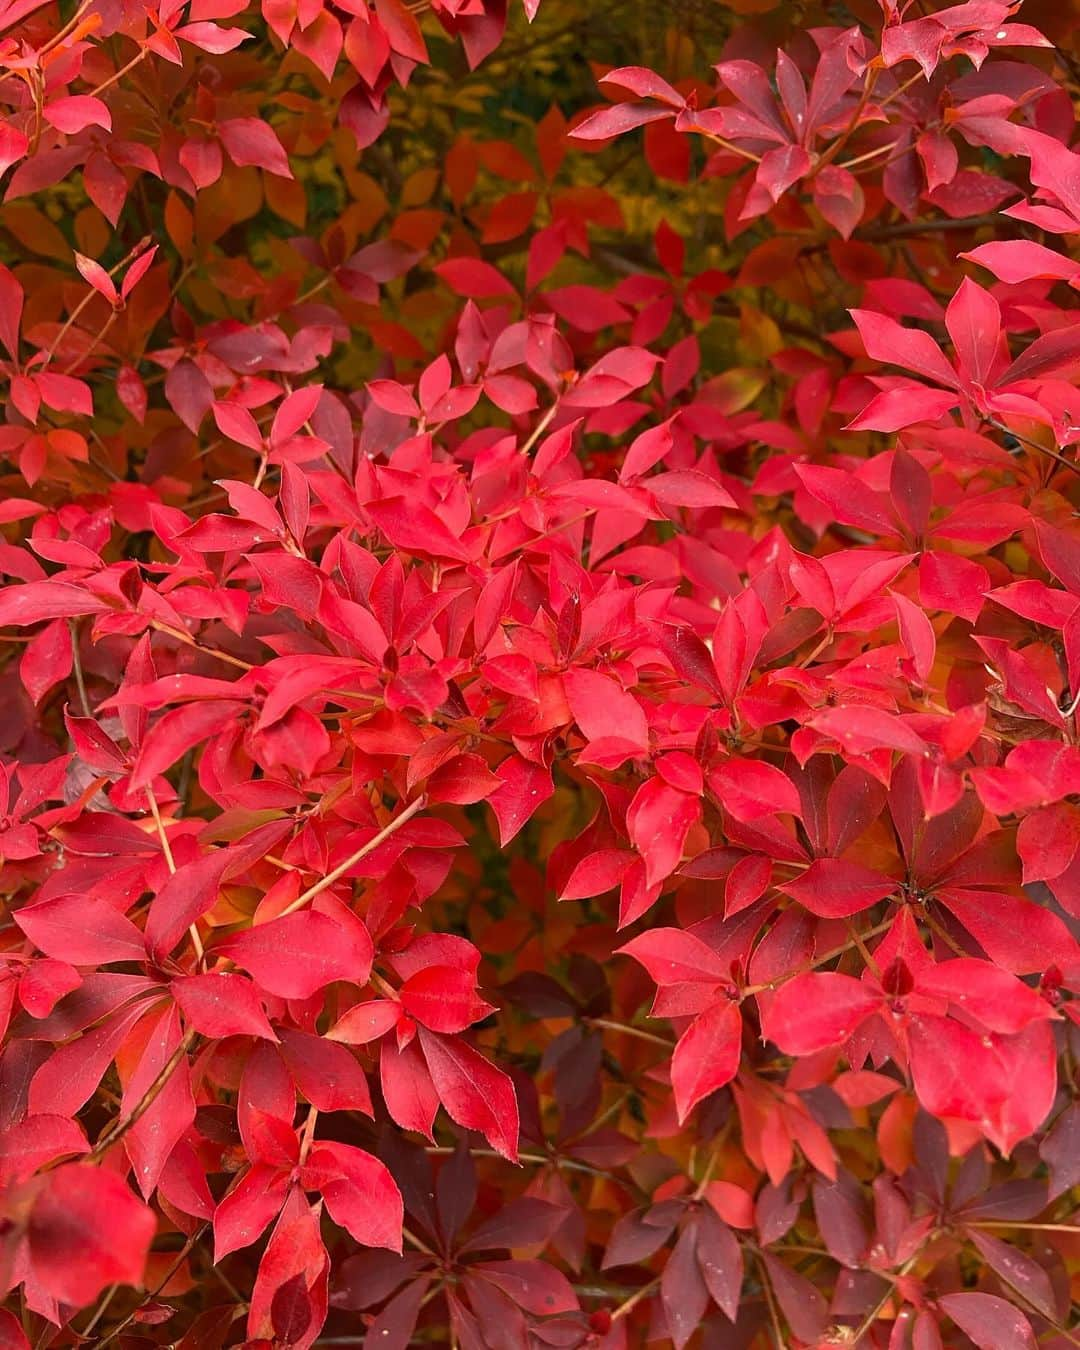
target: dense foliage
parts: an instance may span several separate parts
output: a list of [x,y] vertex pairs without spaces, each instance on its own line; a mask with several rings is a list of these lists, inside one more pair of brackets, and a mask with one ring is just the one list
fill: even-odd
[[1079,1345],[1080,1023],[1080,186],[1072,9],[1060,3],[728,0],[715,6],[472,0],[7,0],[0,15],[0,336],[5,420],[0,429],[0,896],[0,1347],[452,1346],[459,1350],[818,1347],[1015,1350]]

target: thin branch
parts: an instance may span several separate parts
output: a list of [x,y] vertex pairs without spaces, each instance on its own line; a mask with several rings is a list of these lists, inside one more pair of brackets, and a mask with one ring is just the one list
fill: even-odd
[[[120,1335],[149,1301],[158,1296],[177,1272],[196,1244],[210,1227],[209,1223],[203,1223],[188,1239],[157,1285],[151,1289],[131,1313],[98,1342],[98,1350],[102,1350]],[[92,1322],[83,1333],[84,1337],[91,1328]]]
[[90,92],[90,96],[100,97],[103,92],[111,87],[149,55],[150,47],[143,47],[133,58]]
[[88,1322],[79,1334],[84,1339],[88,1337],[103,1316],[119,1289],[119,1285],[113,1284],[108,1288]]
[[588,1025],[622,1033],[662,1047],[668,1050],[672,1049],[674,1043],[669,1039],[634,1026],[603,1018],[584,1018]]
[[[831,949],[815,959],[804,969],[813,970],[827,964],[855,948],[855,941],[849,941],[841,946]],[[762,992],[775,990],[780,985],[776,982],[746,986],[739,992],[742,998],[755,995]],[[876,925],[860,936],[864,942],[888,930],[892,925],[893,919],[887,919]],[[803,970],[793,972],[792,978]]]
[[310,1105],[300,1141],[299,1160],[301,1165],[305,1163],[310,1153],[311,1148],[314,1142],[314,1129],[320,1112],[314,1105]]
[[855,231],[853,238],[868,242],[936,233],[945,233],[969,230],[988,225],[1001,225],[1000,216],[989,213],[964,218],[899,222]]
[[208,647],[198,641],[185,631],[156,619],[150,619],[150,626],[157,631],[167,634],[204,654],[222,661],[246,672],[256,668],[252,664],[217,649]]
[[405,1239],[407,1241],[420,1252],[433,1258],[438,1260],[438,1253],[422,1240],[418,1237],[407,1227],[403,1227],[402,1231]]
[[876,148],[839,164],[838,168],[849,170],[890,152],[899,144],[899,140]]
[[612,1312],[612,1322],[618,1320],[626,1316],[642,1301],[656,1291],[659,1287],[660,1281],[658,1276],[639,1289]]
[[89,717],[93,716],[89,702],[79,648],[80,637],[78,621],[69,619],[68,625],[72,644],[72,656],[73,670],[81,706],[84,716]]
[[[62,325],[46,352],[41,369],[45,370],[51,362],[61,342],[83,311],[99,293],[96,289],[90,287],[81,300]],[[112,277],[147,248],[153,241],[151,236],[147,235],[142,238],[121,260],[108,270],[108,275]]]
[[96,348],[105,338],[117,318],[118,310],[114,308],[110,313],[98,333],[94,336],[86,350],[74,358],[64,369],[63,374],[68,375],[85,362],[93,353]]
[[283,917],[296,911],[337,881],[357,863],[376,849],[421,810],[427,804],[425,796],[421,795],[395,817],[369,841],[300,895],[280,912],[277,917]]
[[117,1119],[100,1138],[89,1156],[89,1161],[97,1161],[137,1123],[156,1100],[185,1056],[195,1037],[195,1030],[189,1028],[172,1054],[133,1110],[125,1117]]
[[877,105],[878,109],[883,109],[909,89],[914,84],[925,77],[920,69],[901,85],[883,98]]
[[864,110],[872,94],[880,73],[879,68],[875,66],[871,69],[851,118],[847,126],[823,153],[813,171],[814,178],[837,157],[840,151],[858,130]]
[[[168,870],[173,875],[176,871],[175,860],[156,798],[151,785],[145,789]],[[199,966],[203,967],[205,963],[205,953],[197,925],[194,921],[188,928]]]
[[695,128],[692,128],[707,139],[718,145],[725,150],[751,162],[760,163],[762,158],[757,154],[743,148],[717,134]]
[[540,420],[520,450],[523,455],[529,452],[542,435],[554,417],[560,406],[558,398],[551,406]]
[[1024,1230],[1064,1232],[1074,1236],[1080,1236],[1080,1225],[1049,1223],[1009,1221],[974,1220],[965,1223],[965,1227],[974,1228],[1012,1228]]
[[776,1350],[784,1350],[784,1338],[779,1314],[767,1269],[760,1251],[756,1252],[760,1270],[762,1287],[765,1297],[770,1319],[772,1334]]
[[[893,1283],[860,1325],[851,1340],[851,1344],[857,1345],[871,1328],[895,1293],[895,1283]],[[904,1276],[913,1268],[921,1254],[921,1248],[900,1268],[899,1276]]]
[[989,423],[1004,435],[1009,436],[1025,446],[1049,457],[1076,475],[1080,476],[1080,466],[1067,459],[1058,452],[1027,437],[995,419],[988,419]]

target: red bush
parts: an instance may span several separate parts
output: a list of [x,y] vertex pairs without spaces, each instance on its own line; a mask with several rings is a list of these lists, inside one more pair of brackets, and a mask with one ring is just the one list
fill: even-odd
[[463,1350],[637,1346],[1023,1349],[1077,1345],[1080,1002],[1080,491],[1079,159],[1069,24],[1047,13],[1062,51],[1000,0],[846,12],[730,0],[687,75],[688,38],[672,15],[666,69],[594,67],[608,103],[582,107],[568,43],[632,51],[635,26],[603,28],[566,0],[527,5],[502,56],[502,1],[280,0],[7,0],[2,26],[0,343],[7,358],[0,558],[3,943],[0,1151],[0,1346],[453,1346]]

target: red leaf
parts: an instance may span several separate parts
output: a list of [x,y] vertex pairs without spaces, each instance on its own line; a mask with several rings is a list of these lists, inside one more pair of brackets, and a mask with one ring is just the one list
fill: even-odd
[[568,702],[575,720],[589,742],[611,737],[637,747],[644,753],[648,745],[648,726],[645,714],[637,700],[614,680],[596,671],[578,668],[567,671],[563,678]]
[[376,0],[375,11],[382,26],[388,37],[392,50],[417,63],[427,64],[429,59],[426,47],[419,25],[411,12],[398,0]]
[[120,1177],[111,1170],[72,1162],[48,1173],[31,1211],[27,1229],[29,1255],[35,1279],[49,1296],[77,1308],[90,1304],[108,1284],[140,1285],[142,1281],[148,1250],[157,1226],[153,1213],[135,1197]]
[[235,722],[237,715],[246,710],[244,704],[234,701],[221,700],[216,702],[193,703],[166,713],[153,727],[144,740],[132,770],[131,785],[133,790],[143,788],[183,757],[191,747],[207,739]]
[[473,977],[465,972],[448,966],[432,965],[416,972],[407,979],[400,990],[401,1005],[405,1012],[415,1020],[433,1031],[450,1034],[463,1031],[496,1010],[478,997]]
[[573,139],[594,141],[606,140],[647,124],[671,118],[673,114],[670,110],[642,104],[619,104],[608,108],[603,108],[591,114],[575,125],[568,134]]
[[0,1309],[0,1350],[30,1350],[30,1342],[27,1338],[19,1321],[13,1313],[5,1309]]
[[1022,821],[1018,831],[1017,848],[1023,863],[1023,879],[1025,884],[1043,880],[1053,880],[1068,871],[1080,849],[1080,810],[1066,802],[1059,802],[1032,812]]
[[250,1304],[247,1325],[248,1340],[278,1341],[294,1350],[309,1350],[319,1335],[327,1313],[329,1258],[321,1238],[318,1221],[300,1189],[294,1187],[290,1193],[261,1259]]
[[644,933],[617,949],[617,953],[630,956],[642,964],[656,984],[662,986],[686,982],[704,982],[712,984],[729,979],[730,971],[713,949],[691,933],[676,928],[657,928]]
[[990,379],[991,368],[1001,351],[1001,312],[998,303],[990,293],[966,276],[948,305],[946,313],[946,325],[955,349],[959,366],[969,379],[983,383]]
[[242,166],[255,165],[269,173],[289,179],[293,177],[285,152],[273,129],[265,122],[255,117],[239,117],[218,122],[218,131],[227,152],[235,164]]
[[737,503],[728,491],[714,479],[697,470],[685,469],[664,472],[645,479],[643,485],[665,509],[679,507],[696,509],[721,508],[737,509]]
[[346,1044],[367,1044],[380,1038],[397,1025],[401,1017],[401,1006],[396,1000],[377,999],[358,1003],[344,1013],[337,1023],[326,1033],[328,1039],[340,1041]]
[[671,1076],[679,1122],[683,1123],[696,1104],[711,1093],[726,1085],[735,1075],[740,1061],[742,1022],[737,1003],[722,998],[709,1009],[697,1017],[678,1042],[672,1058]]
[[786,1053],[799,1056],[810,1055],[844,1042],[867,1016],[882,1005],[882,995],[872,987],[849,976],[830,972],[800,974],[784,982],[769,999],[764,1024],[765,1033]]
[[1009,240],[991,241],[959,255],[988,269],[1000,280],[1010,284],[1017,284],[1036,279],[1075,280],[1080,276],[1080,264],[1064,255],[1031,240]]
[[7,587],[0,596],[0,625],[26,626],[47,619],[67,618],[99,613],[108,608],[103,602],[78,586],[60,581],[51,580]]
[[1029,1322],[1020,1310],[1005,1300],[996,1296],[977,1292],[961,1292],[940,1296],[938,1305],[974,1343],[981,1350],[1035,1350],[1036,1340]]
[[202,1035],[215,1039],[241,1035],[254,1036],[271,1040],[277,1039],[252,984],[242,976],[220,972],[178,977],[171,982],[170,991],[188,1024]]
[[922,330],[904,327],[888,316],[869,310],[851,310],[867,354],[875,360],[889,364],[900,365],[915,372],[934,383],[949,388],[956,388],[957,376],[938,344]]
[[512,1247],[546,1243],[565,1222],[568,1214],[567,1208],[527,1195],[522,1195],[502,1205],[499,1210],[479,1224],[459,1250],[480,1252]]
[[635,860],[633,854],[623,849],[605,849],[588,855],[575,866],[559,895],[560,900],[575,900],[603,894],[619,885],[628,868]]
[[281,1031],[281,1054],[296,1086],[318,1110],[326,1112],[344,1110],[360,1111],[368,1115],[372,1114],[370,1094],[365,1071],[346,1045],[304,1031],[283,1027]]
[[304,1188],[320,1190],[331,1218],[364,1246],[381,1247],[400,1252],[402,1248],[403,1203],[398,1188],[386,1166],[370,1154],[349,1145],[318,1140],[301,1172]]
[[550,772],[514,754],[502,762],[495,771],[502,785],[488,796],[487,800],[498,821],[501,846],[505,847],[525,825],[539,807],[555,793]]
[[1080,361],[1080,324],[1074,324],[1042,335],[1034,340],[1020,356],[1016,358],[1000,377],[1000,385],[1074,372]]
[[459,257],[446,260],[436,265],[434,270],[456,294],[473,299],[491,298],[504,296],[516,298],[516,292],[509,282],[494,266],[478,259]]
[[461,1126],[481,1132],[495,1150],[512,1161],[517,1161],[519,1124],[516,1096],[510,1079],[459,1037],[439,1036],[421,1027],[418,1032],[421,1047],[439,1099],[452,1119]]
[[385,536],[396,548],[421,555],[464,562],[468,560],[468,553],[460,541],[431,509],[421,503],[401,497],[394,497],[368,502],[365,508]]
[[132,922],[106,901],[84,896],[62,896],[20,909],[12,917],[39,950],[48,955],[75,965],[96,965],[122,961],[142,961],[145,957],[145,941],[142,933]]
[[1062,1311],[1048,1272],[1032,1257],[989,1233],[971,1227],[967,1232],[969,1239],[995,1273],[1021,1295],[1024,1300],[1052,1322],[1060,1319]]
[[861,912],[897,891],[898,882],[851,862],[834,858],[822,858],[814,861],[806,871],[792,881],[777,883],[778,887],[812,913],[824,918],[839,918]]
[[9,167],[25,156],[29,147],[29,141],[25,134],[8,121],[0,129],[0,175],[6,172]]
[[894,749],[918,755],[927,753],[927,746],[916,733],[896,716],[879,709],[862,706],[847,706],[827,709],[815,715],[808,724],[837,742],[844,752],[859,756],[877,749]]
[[396,415],[415,419],[421,417],[421,409],[408,387],[394,380],[383,379],[369,381],[365,387],[373,401],[381,408]]
[[306,999],[336,980],[364,985],[370,973],[373,951],[370,938],[361,941],[356,927],[345,928],[326,915],[306,909],[232,935],[216,946],[215,950],[249,971],[260,988],[284,998]]
[[553,1266],[541,1260],[500,1260],[484,1262],[477,1271],[526,1311],[540,1316],[577,1311],[579,1305],[577,1297],[567,1278]]
[[1006,1154],[1041,1125],[1052,1107],[1057,1085],[1057,1065],[1052,1031],[1045,1022],[1035,1023],[1016,1036],[982,1035],[951,1019],[924,1015],[914,1018],[909,1031],[912,1072],[916,1092],[925,1110],[940,1117],[953,1117],[976,1124],[985,1136]]
[[391,1118],[403,1129],[414,1130],[433,1140],[432,1127],[439,1106],[440,1098],[417,1041],[413,1040],[402,1050],[398,1049],[391,1038],[386,1038],[380,1048],[380,1082],[384,1100]]
[[46,693],[56,684],[67,679],[73,669],[74,653],[70,627],[64,620],[54,620],[34,636],[26,646],[19,664],[19,674],[24,686],[34,702],[39,703]]
[[254,36],[238,28],[225,29],[216,24],[207,22],[194,22],[179,26],[175,31],[177,37],[211,53],[222,54],[233,50],[244,42],[249,40]]
[[750,821],[781,813],[801,815],[800,796],[791,780],[778,768],[764,761],[733,757],[724,761],[709,777],[709,784],[725,808],[739,821]]
[[214,1261],[218,1262],[231,1253],[255,1242],[280,1211],[286,1198],[290,1182],[287,1174],[264,1163],[256,1162],[220,1201],[214,1212]]
[[108,107],[101,99],[90,95],[75,95],[55,99],[44,106],[43,115],[48,123],[65,134],[74,135],[93,125],[99,126],[108,132],[112,130],[112,121]]
[[164,389],[167,401],[184,424],[193,434],[197,433],[202,420],[214,400],[213,389],[205,374],[191,360],[181,360],[171,367],[166,376]]
[[700,803],[697,798],[670,786],[658,777],[647,779],[637,791],[627,813],[627,828],[631,841],[644,860],[647,886],[661,882],[673,872],[681,858],[689,831],[700,815]]
[[194,923],[213,907],[217,899],[222,877],[230,861],[228,850],[217,850],[182,865],[167,878],[151,905],[145,928],[146,943],[158,960],[164,960]]
[[0,340],[12,359],[18,361],[19,332],[24,300],[23,288],[10,270],[4,265],[0,263]]
[[628,66],[610,70],[598,82],[602,84],[612,84],[627,90],[641,98],[655,98],[677,108],[684,106],[685,100],[673,87],[653,71],[645,68]]
[[1054,1010],[1036,991],[1013,975],[987,962],[971,958],[962,957],[927,968],[918,975],[917,984],[919,992],[947,999],[962,1013],[973,1018],[991,1031],[1004,1034],[1016,1034],[1035,1022],[1049,1020],[1055,1016]]
[[697,1257],[697,1226],[690,1224],[682,1230],[661,1275],[660,1290],[669,1333],[676,1350],[681,1350],[702,1323],[708,1304],[708,1290]]
[[213,415],[219,431],[228,438],[257,452],[263,449],[263,437],[250,411],[241,405],[227,402],[215,402],[212,407]]
[[6,1185],[22,1180],[46,1164],[53,1164],[59,1157],[89,1153],[90,1146],[81,1127],[77,1122],[61,1116],[42,1114],[28,1116],[0,1134],[0,1182]]
[[129,298],[136,285],[146,274],[153,262],[158,246],[153,244],[138,256],[126,270],[121,287],[121,299],[125,301]]
[[18,997],[21,1004],[32,1017],[45,1018],[51,1013],[56,1003],[68,993],[79,988],[83,978],[73,966],[65,962],[46,958],[35,961],[25,970],[18,982]]
[[124,1085],[121,1107],[124,1116],[132,1116],[164,1074],[164,1084],[124,1135],[124,1146],[130,1159],[135,1179],[145,1198],[149,1198],[157,1186],[162,1172],[175,1147],[194,1121],[195,1105],[191,1088],[189,1065],[182,1044],[179,1014],[175,1008],[168,1008],[157,1017],[142,1020],[132,1039],[146,1036],[143,1052],[134,1071]]
[[117,290],[109,275],[99,263],[87,257],[77,251],[74,255],[77,269],[88,283],[111,304],[115,304],[119,298]]
[[[743,1278],[743,1264],[742,1249],[729,1227],[718,1218],[708,1206],[703,1206],[698,1217],[696,1252],[703,1279],[713,1300],[731,1323],[736,1321]],[[723,1187],[725,1183],[711,1183],[712,1188]],[[712,1203],[716,1203],[711,1190],[708,1194]]]

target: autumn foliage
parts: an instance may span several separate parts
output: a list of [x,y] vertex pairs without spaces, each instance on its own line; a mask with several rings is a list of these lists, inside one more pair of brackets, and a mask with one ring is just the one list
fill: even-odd
[[1077,1345],[1080,1247],[1080,164],[1074,9],[1067,4],[872,0],[583,7],[571,0],[260,0],[4,0],[0,16],[0,398],[0,898],[0,1350],[77,1346],[535,1350],[1060,1349]]

